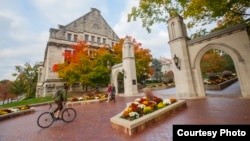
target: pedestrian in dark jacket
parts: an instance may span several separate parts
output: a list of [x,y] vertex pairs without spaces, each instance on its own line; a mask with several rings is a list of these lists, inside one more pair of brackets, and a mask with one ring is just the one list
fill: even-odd
[[113,101],[115,103],[116,102],[115,95],[116,92],[115,87],[113,82],[111,85],[111,97],[110,101]]
[[106,90],[108,97],[107,101],[105,102],[109,102],[111,97],[111,87],[112,89],[111,84],[108,84],[107,90]]

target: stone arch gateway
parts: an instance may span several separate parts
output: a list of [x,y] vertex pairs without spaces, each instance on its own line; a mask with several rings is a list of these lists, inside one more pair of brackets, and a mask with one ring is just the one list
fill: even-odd
[[[128,36],[126,36],[124,40],[122,51],[122,63],[112,66],[111,78],[110,79],[111,83],[115,83],[114,84],[117,91],[118,90],[118,85],[117,79],[118,73],[123,73],[124,77],[123,79],[124,83],[124,96],[131,96],[136,95],[138,94],[137,81],[136,72],[135,59],[134,50],[134,46],[132,42]],[[115,93],[118,94],[118,91]]]
[[[202,78],[201,74],[200,63],[202,57],[208,50],[213,49],[217,49],[222,50],[229,54],[233,61],[235,66],[240,86],[242,97],[250,97],[250,53],[250,44],[249,37],[247,33],[246,25],[242,24],[237,25],[218,31],[209,34],[195,39],[190,40],[187,36],[186,28],[184,23],[182,17],[178,16],[172,18],[168,20],[169,40],[170,49],[172,56],[178,56],[179,60],[180,69],[175,68],[174,71],[175,75],[176,89],[176,93],[177,97],[182,98],[188,98],[205,97],[205,92]],[[173,32],[176,35],[172,35]]]

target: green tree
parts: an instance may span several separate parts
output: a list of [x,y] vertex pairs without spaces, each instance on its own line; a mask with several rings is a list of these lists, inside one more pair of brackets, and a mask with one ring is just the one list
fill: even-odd
[[234,63],[232,59],[228,54],[225,54],[221,57],[223,57],[226,63],[225,64],[225,70],[229,70],[230,71],[235,72],[235,68]]
[[[24,66],[18,65],[19,66],[15,66],[17,72],[12,74],[12,75],[16,77],[16,79],[13,83],[13,86],[11,87],[11,91],[16,93],[15,94],[17,95],[23,92],[25,93],[25,97],[27,98],[31,97],[35,97],[36,88],[37,82],[37,75],[38,63],[37,63],[33,66],[28,63],[25,63]],[[22,87],[22,89],[18,89],[21,87]]]
[[149,33],[151,30],[151,26],[156,23],[166,23],[168,19],[174,16],[179,15],[187,19],[187,27],[192,29],[198,26],[202,26],[196,33],[190,36],[193,38],[203,35],[209,32],[204,26],[213,22],[218,22],[218,29],[219,29],[234,25],[238,23],[246,23],[250,27],[250,14],[246,12],[248,12],[250,4],[250,0],[174,0],[176,1],[168,0],[139,0],[139,5],[136,7],[132,7],[131,11],[128,15],[128,22],[135,20],[139,17],[142,21],[142,25]]
[[152,67],[154,70],[153,79],[158,80],[160,83],[162,81],[163,73],[162,75],[161,68],[162,66],[160,61],[156,59],[153,59],[152,63]]
[[16,80],[11,83],[11,88],[10,86],[9,92],[15,94],[17,96],[19,96],[25,93],[26,93],[25,85],[22,80],[17,80],[19,79]]
[[[206,30],[206,27],[202,26],[209,24],[213,22],[217,22],[217,27],[211,30],[213,31],[231,26],[240,23],[244,23],[250,26],[250,15],[248,12],[247,14],[250,5],[250,1],[244,0],[191,0],[179,0],[179,1],[184,8],[183,13],[184,18],[188,18],[192,19],[187,24],[189,28],[196,27],[201,24],[201,28],[200,31],[202,31]],[[199,36],[194,34],[194,37]]]
[[111,67],[114,63],[114,59],[112,59],[112,55],[108,49],[104,47],[102,47],[99,49],[94,51],[95,55],[95,56],[92,61],[93,61],[94,66],[92,70],[89,74],[89,78],[92,85],[101,84],[106,84],[110,82],[110,77],[111,69],[110,69]]

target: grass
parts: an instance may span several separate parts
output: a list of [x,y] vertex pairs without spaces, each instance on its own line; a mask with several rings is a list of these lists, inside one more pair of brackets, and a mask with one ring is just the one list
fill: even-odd
[[46,97],[34,98],[29,98],[22,100],[10,103],[4,104],[5,105],[0,105],[0,109],[15,107],[26,105],[28,105],[40,103],[53,101],[53,100],[51,96]]
[[[0,109],[10,108],[15,107],[27,105],[29,105],[41,103],[48,102],[52,102],[53,100],[52,96],[46,96],[48,97],[32,98],[28,98],[23,100],[17,101],[11,103],[3,104],[5,105],[0,105]],[[73,97],[77,97],[82,96],[82,93],[68,93],[68,98]]]

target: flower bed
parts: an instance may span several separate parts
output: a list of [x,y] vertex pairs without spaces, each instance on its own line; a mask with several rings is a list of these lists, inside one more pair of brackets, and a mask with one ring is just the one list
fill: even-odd
[[131,103],[128,103],[128,105],[126,109],[122,112],[118,114],[110,119],[112,128],[114,128],[123,132],[130,135],[133,135],[156,123],[158,123],[165,119],[170,115],[176,111],[182,109],[186,107],[186,101],[184,100],[176,100],[175,98],[171,98],[163,100],[161,100],[157,102],[148,101],[148,104],[145,99],[146,98],[140,98],[142,99],[137,99]]
[[150,101],[145,97],[140,98],[136,99],[129,105],[127,109],[124,110],[122,116],[120,117],[131,121],[153,112],[166,106],[172,104],[177,101],[175,98],[171,98],[164,100],[158,97],[154,96],[152,100]]
[[5,119],[10,118],[21,115],[34,112],[34,111],[35,110],[28,105],[24,105],[26,106],[21,106],[13,108],[4,109],[0,110],[0,120],[1,120]]
[[235,82],[238,81],[238,78],[231,78],[233,79],[223,81],[222,83],[211,85],[213,84],[205,85],[204,86],[207,91],[208,90],[221,90],[229,86]]
[[103,101],[107,100],[107,95],[105,94],[97,94],[93,95],[85,95],[82,97],[75,97],[71,98],[70,102],[67,103],[68,106],[72,106],[86,104],[99,102],[103,102]]
[[88,94],[84,95],[81,97],[75,97],[71,98],[70,102],[71,100],[71,102],[80,101],[88,100],[99,99],[103,99],[107,98],[107,94],[99,94],[87,95]]

